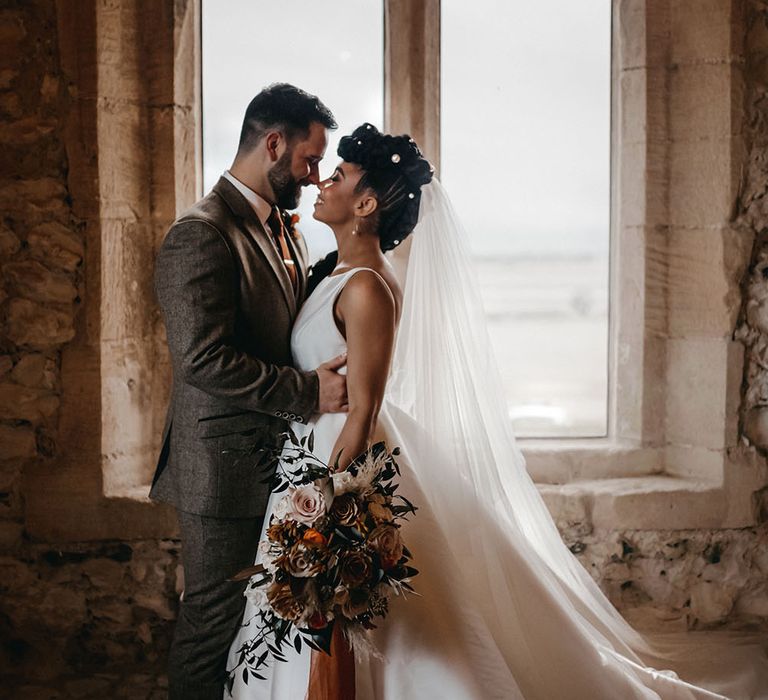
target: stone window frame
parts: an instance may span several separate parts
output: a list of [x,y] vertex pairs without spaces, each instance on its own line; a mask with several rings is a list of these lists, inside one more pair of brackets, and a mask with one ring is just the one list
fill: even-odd
[[[704,2],[705,7],[693,13],[682,0],[612,0],[611,191],[608,437],[519,440],[531,474],[560,525],[574,519],[591,521],[592,527],[633,529],[747,527],[757,522],[753,495],[763,484],[761,461],[739,441],[738,421],[744,349],[732,338],[739,310],[740,285],[749,257],[749,237],[739,234],[735,210],[744,158],[741,117],[744,93],[745,37],[734,28],[744,27],[740,0]],[[411,133],[438,166],[440,129],[440,1],[386,0],[385,32],[386,129]]]

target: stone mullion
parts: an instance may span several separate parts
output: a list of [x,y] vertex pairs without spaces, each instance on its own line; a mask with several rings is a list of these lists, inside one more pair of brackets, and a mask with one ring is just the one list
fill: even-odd
[[[439,174],[440,154],[440,0],[384,0],[385,15],[384,32],[385,130],[390,133],[411,135]],[[391,254],[391,261],[400,280],[404,285],[411,242],[410,237]]]
[[392,133],[409,133],[421,147],[425,155],[439,172],[440,150],[440,0],[385,0],[385,129]]

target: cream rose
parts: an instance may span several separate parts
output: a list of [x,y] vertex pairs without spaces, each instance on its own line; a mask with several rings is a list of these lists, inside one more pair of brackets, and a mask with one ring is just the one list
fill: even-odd
[[278,500],[273,509],[273,515],[276,519],[281,520],[291,512],[291,502],[290,495],[287,494]]
[[322,492],[313,484],[307,484],[293,489],[289,495],[290,499],[290,517],[296,521],[311,526],[321,516],[325,514],[326,507],[324,498]]

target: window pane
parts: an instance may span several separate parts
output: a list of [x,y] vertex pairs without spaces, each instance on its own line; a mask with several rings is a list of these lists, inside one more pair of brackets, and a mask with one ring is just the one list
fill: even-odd
[[554,0],[544,3],[442,0],[442,114],[441,155],[442,177],[470,233],[494,344],[506,385],[510,415],[519,436],[602,436],[607,432],[608,281],[610,129],[610,4],[602,0]]
[[[202,1],[203,113],[203,146],[204,184],[206,192],[213,186],[223,171],[230,166],[236,151],[243,116],[248,103],[264,86],[274,82],[288,82],[318,96],[334,113],[340,128],[333,133],[320,170],[322,176],[329,175],[337,161],[336,150],[339,138],[366,120],[381,128],[383,121],[383,0],[334,0],[332,13],[327,5],[299,0],[229,0],[225,3],[209,0]],[[313,261],[336,246],[330,229],[311,218],[316,191],[312,186],[305,189],[298,212],[302,218],[299,227],[307,241]]]

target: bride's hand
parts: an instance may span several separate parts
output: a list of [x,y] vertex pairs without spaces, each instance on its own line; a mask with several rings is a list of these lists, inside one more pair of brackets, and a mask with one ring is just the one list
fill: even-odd
[[346,376],[338,373],[338,370],[346,364],[347,360],[346,354],[342,354],[320,365],[316,370],[319,381],[319,391],[318,412],[323,413],[343,413],[348,411],[347,384]]

